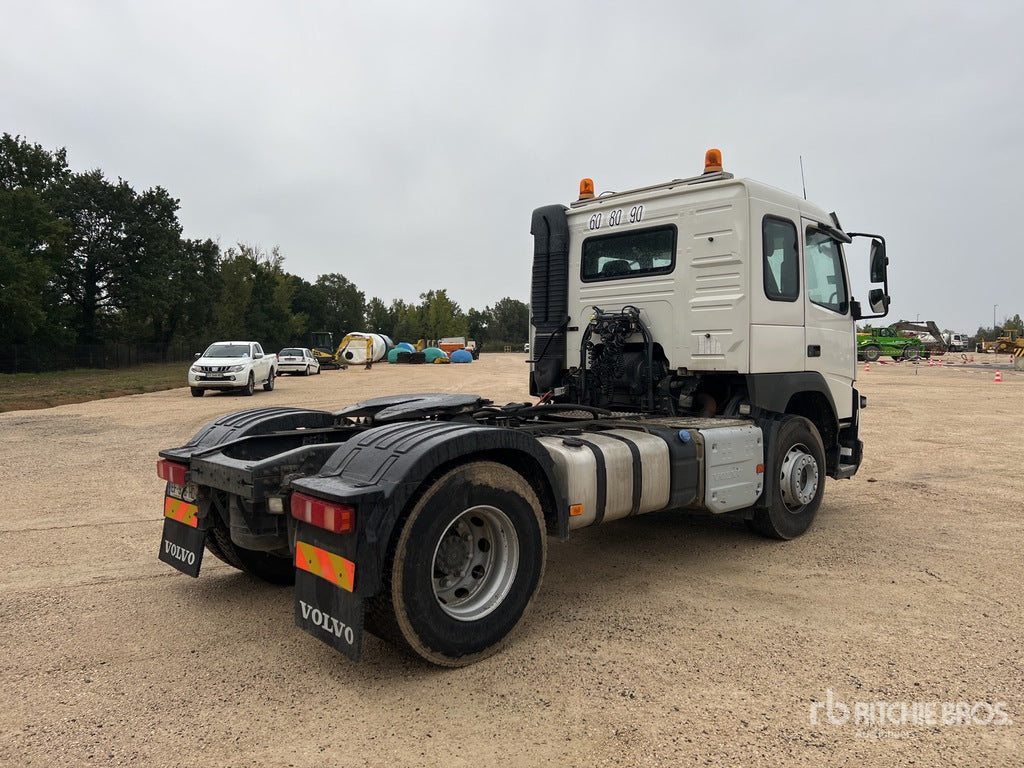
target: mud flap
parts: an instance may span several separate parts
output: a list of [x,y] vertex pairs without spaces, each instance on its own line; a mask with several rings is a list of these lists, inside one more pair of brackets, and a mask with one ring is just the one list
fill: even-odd
[[[362,599],[331,582],[297,566],[295,586],[295,621],[297,626],[346,655],[355,662],[360,657],[364,618],[364,607]],[[297,559],[301,556],[297,548]]]
[[159,555],[159,560],[194,578],[198,577],[201,566],[206,534],[204,530],[181,523],[169,517],[165,517]]

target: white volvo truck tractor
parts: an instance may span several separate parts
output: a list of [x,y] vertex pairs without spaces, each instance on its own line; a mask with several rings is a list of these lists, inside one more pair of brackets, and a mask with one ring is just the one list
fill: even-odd
[[[866,400],[856,391],[856,321],[886,315],[889,301],[884,237],[844,231],[837,217],[797,196],[722,171],[719,151],[709,150],[702,175],[599,196],[586,178],[575,203],[538,208],[533,215],[530,390],[538,402],[498,405],[477,394],[413,394],[372,399],[333,411],[267,407],[224,416],[203,427],[186,445],[161,451],[157,473],[167,481],[160,560],[198,577],[204,550],[257,578],[295,585],[295,621],[300,627],[357,661],[367,630],[434,664],[459,667],[494,653],[524,617],[541,583],[549,537],[563,541],[579,528],[651,512],[676,510],[741,515],[755,532],[783,540],[806,532],[822,501],[826,478],[850,478],[862,462],[857,420]],[[867,306],[854,299],[844,248],[856,237],[866,239]]]

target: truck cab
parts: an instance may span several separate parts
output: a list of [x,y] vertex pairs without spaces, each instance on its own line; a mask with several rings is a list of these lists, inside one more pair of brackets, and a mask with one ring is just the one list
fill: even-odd
[[[830,474],[840,477],[860,461],[855,436],[860,399],[856,392],[856,320],[885,315],[889,302],[883,237],[843,232],[837,217],[803,199],[764,184],[722,172],[720,152],[710,150],[704,175],[596,197],[591,179],[582,180],[580,197],[567,208],[552,205],[534,212],[535,250],[531,395],[616,409],[725,416],[747,415],[756,410],[803,415],[813,420],[827,443]],[[871,238],[873,283],[869,299],[873,314],[865,314],[853,294],[843,248],[855,237]]]

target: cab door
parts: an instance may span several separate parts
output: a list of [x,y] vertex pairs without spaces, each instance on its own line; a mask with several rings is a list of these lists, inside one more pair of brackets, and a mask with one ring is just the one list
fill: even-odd
[[805,288],[804,295],[806,353],[804,370],[820,372],[828,383],[839,418],[851,416],[850,387],[856,375],[856,348],[855,325],[851,313],[849,282],[841,244],[814,221],[805,217],[802,221],[804,235],[803,239]]

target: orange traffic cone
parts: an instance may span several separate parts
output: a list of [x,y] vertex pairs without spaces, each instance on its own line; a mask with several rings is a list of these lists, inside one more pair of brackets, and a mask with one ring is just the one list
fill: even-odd
[[865,364],[864,371],[865,373],[870,372],[870,362],[866,362]]
[[930,367],[934,367],[935,363],[934,362],[931,358],[929,358],[928,365]]
[[1001,374],[1002,373],[998,370],[995,371],[994,382],[998,383],[1002,382]]

